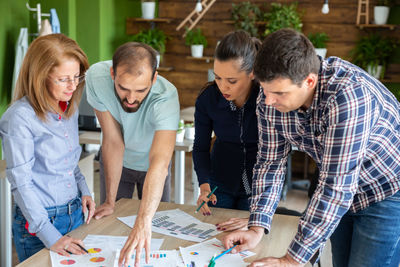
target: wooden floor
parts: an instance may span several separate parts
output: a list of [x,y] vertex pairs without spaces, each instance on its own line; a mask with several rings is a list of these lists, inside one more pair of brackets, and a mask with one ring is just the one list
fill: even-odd
[[[308,200],[307,192],[299,190],[290,190],[287,195],[287,200],[279,202],[279,206],[298,211],[303,212],[307,206]],[[195,204],[192,199],[193,191],[190,174],[191,167],[191,156],[187,152],[186,161],[185,159],[186,166],[185,189],[185,203],[190,204]],[[332,266],[331,255],[331,251],[330,242],[328,242],[325,248],[321,257],[321,267],[328,267]],[[94,185],[95,201],[97,206],[99,205],[100,191],[99,174],[98,170],[95,170],[94,177]],[[174,199],[174,181],[173,177],[174,169],[174,162],[172,162],[172,170],[171,201],[175,200]],[[15,266],[18,262],[17,256],[13,244],[13,266]],[[137,198],[137,195],[135,191],[133,198]],[[311,266],[311,264],[306,264],[307,267]]]

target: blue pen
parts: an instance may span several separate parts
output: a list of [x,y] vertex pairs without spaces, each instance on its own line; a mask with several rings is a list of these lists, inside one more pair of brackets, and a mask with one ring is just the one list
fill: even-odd
[[238,245],[235,245],[229,249],[227,249],[227,250],[223,252],[219,255],[214,258],[214,262],[215,261],[219,258],[228,253],[234,248]]

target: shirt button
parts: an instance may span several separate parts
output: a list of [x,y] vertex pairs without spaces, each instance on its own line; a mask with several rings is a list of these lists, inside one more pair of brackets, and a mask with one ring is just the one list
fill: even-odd
[[69,189],[71,187],[71,183],[68,183],[67,186]]
[[65,132],[65,137],[68,138],[68,134],[66,133]]
[[72,171],[69,171],[68,173],[71,177],[72,175]]

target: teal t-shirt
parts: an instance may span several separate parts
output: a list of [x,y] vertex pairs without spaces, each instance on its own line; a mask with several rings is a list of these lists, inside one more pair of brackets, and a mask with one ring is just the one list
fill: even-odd
[[104,61],[92,65],[87,72],[86,83],[85,89],[88,103],[95,109],[102,112],[109,111],[116,121],[120,124],[125,146],[123,167],[139,171],[147,171],[149,166],[149,154],[155,131],[160,130],[178,130],[180,106],[176,87],[166,79],[158,75],[157,80],[150,90],[149,94],[142,104],[137,112],[132,113],[128,113],[123,110],[119,100],[114,91],[114,84],[110,74],[110,68],[112,65],[112,61]]

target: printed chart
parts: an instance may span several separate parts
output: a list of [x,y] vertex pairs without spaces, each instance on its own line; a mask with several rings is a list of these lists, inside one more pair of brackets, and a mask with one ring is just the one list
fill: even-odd
[[[186,240],[197,242],[201,242],[206,240],[218,234],[219,232],[214,225],[202,222],[194,217],[178,209],[173,210],[169,210],[156,212],[152,221],[152,231],[163,234]],[[136,216],[129,216],[127,217],[118,217],[118,219],[127,225],[132,228],[135,222]]]
[[[98,267],[102,266],[106,267],[110,267],[114,266],[115,259],[116,255],[115,255],[118,250],[122,249],[127,239],[127,236],[117,236],[95,235],[89,235],[83,240],[85,247],[89,253],[84,255],[71,255],[68,257],[63,256],[57,253],[50,251],[51,262],[53,267],[64,267],[69,266],[73,267],[94,266]],[[163,242],[163,239],[152,239],[151,244],[151,248],[154,250],[159,250]]]
[[[184,265],[182,259],[179,254],[180,253],[176,250],[162,250],[158,251],[154,251],[150,253],[150,256],[149,263],[145,263],[145,257],[142,253],[141,257],[140,262],[140,267],[184,267]],[[114,264],[114,267],[118,267],[118,263],[119,255],[120,251],[117,251]],[[135,258],[135,254],[133,254],[131,258],[130,266],[134,266],[133,265]]]
[[[195,262],[195,266],[207,266],[213,256],[222,253],[225,249],[220,241],[214,238],[213,239],[191,246],[185,248],[181,247],[180,250],[185,266],[191,266],[191,262]],[[243,267],[248,265],[242,259],[255,255],[255,253],[248,251],[243,252],[245,253],[237,254],[233,254],[229,253],[216,260],[216,267],[228,266],[233,267]]]

